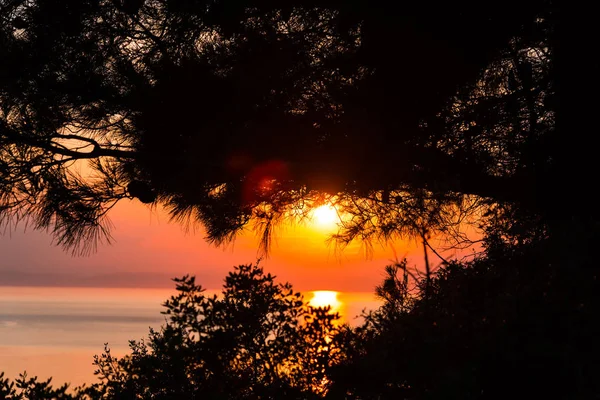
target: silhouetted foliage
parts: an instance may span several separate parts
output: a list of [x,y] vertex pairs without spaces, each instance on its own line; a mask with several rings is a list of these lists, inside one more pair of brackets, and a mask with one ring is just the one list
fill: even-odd
[[121,359],[114,358],[108,350],[96,359],[97,373],[102,382],[97,388],[106,398],[192,399],[197,398],[222,399],[276,399],[283,398],[298,399],[319,398],[327,389],[327,372],[331,364],[338,360],[340,352],[336,337],[337,328],[332,324],[338,317],[324,309],[315,309],[306,305],[299,293],[294,293],[290,284],[275,284],[271,275],[265,273],[256,265],[240,265],[226,278],[221,296],[206,296],[192,277],[176,278],[178,294],[164,303],[169,321],[160,331],[151,331],[147,341],[131,342],[131,354]]
[[266,273],[257,265],[239,265],[226,277],[221,295],[207,296],[192,276],[175,279],[178,293],[164,303],[167,322],[160,330],[151,330],[147,340],[130,342],[131,353],[122,358],[113,357],[107,345],[104,353],[95,357],[96,373],[101,383],[68,391],[66,385],[57,389],[51,388],[50,381],[42,382],[24,377],[12,382],[0,376],[0,393],[8,399],[52,399],[56,398],[99,399],[301,399],[322,398],[329,386],[328,374],[331,367],[343,358],[344,353],[339,333],[338,315],[331,313],[329,308],[314,308],[305,303],[300,293],[294,292],[290,284],[275,283],[272,275]]
[[[271,229],[279,221],[299,215],[327,200],[335,202],[350,216],[336,237],[342,244],[352,240],[420,234],[424,230],[452,233],[465,213],[522,205],[535,217],[540,217],[538,187],[553,176],[551,160],[557,148],[554,138],[553,34],[556,16],[550,3],[509,1],[483,8],[464,1],[435,6],[435,13],[428,2],[410,7],[361,1],[339,2],[188,1],[62,1],[5,1],[0,9],[0,136],[0,215],[5,221],[33,217],[34,227],[51,229],[62,246],[83,251],[110,233],[105,214],[115,202],[127,197],[165,205],[175,220],[204,223],[209,240],[219,243],[230,239],[248,223],[255,222],[268,246]],[[93,177],[78,175],[72,167],[78,160],[91,160]]]
[[[598,92],[597,63],[588,60],[596,21],[580,12],[575,20],[561,1],[503,2],[483,7],[462,1],[447,4],[387,5],[364,1],[294,1],[283,4],[259,1],[35,1],[4,1],[0,7],[0,192],[0,223],[31,218],[36,228],[51,228],[59,244],[79,251],[110,235],[105,213],[118,201],[127,197],[165,206],[177,222],[204,224],[209,240],[221,244],[251,223],[261,231],[265,249],[277,222],[304,216],[311,209],[329,200],[346,216],[333,238],[343,245],[353,241],[411,236],[420,238],[427,253],[429,235],[438,231],[452,237],[457,247],[465,240],[458,228],[467,221],[483,229],[485,252],[469,262],[445,261],[434,275],[428,268],[425,277],[410,274],[405,262],[387,267],[387,277],[377,290],[384,307],[367,315],[364,326],[336,330],[327,311],[308,309],[288,286],[275,285],[257,266],[242,266],[227,279],[223,298],[205,297],[192,278],[177,280],[180,294],[165,303],[171,321],[144,342],[132,342],[132,355],[117,360],[108,351],[97,360],[101,382],[80,395],[117,397],[192,398],[309,398],[313,397],[377,399],[482,398],[598,398],[598,267],[594,252],[600,227],[595,197],[583,192],[598,169],[592,137],[596,129],[594,102],[582,94]],[[50,384],[22,379],[15,384],[0,379],[0,390],[18,399],[18,390],[51,392]],[[83,159],[91,162],[92,177],[75,172]],[[579,70],[568,69],[574,59]]]
[[67,385],[63,385],[55,389],[51,383],[51,378],[44,381],[39,381],[37,377],[29,377],[25,374],[21,374],[18,378],[13,381],[4,377],[4,373],[0,371],[0,398],[4,400],[54,400],[58,399],[71,400],[82,399],[81,394],[72,394]]
[[54,390],[49,383],[23,377],[14,382],[0,376],[0,393],[8,399],[99,399],[146,398],[169,399],[203,398],[214,399],[304,399],[317,398],[346,399],[423,399],[544,398],[589,399],[600,395],[598,382],[600,347],[595,339],[600,333],[597,316],[599,306],[597,269],[592,258],[584,252],[566,257],[553,238],[522,244],[508,244],[501,240],[487,242],[487,254],[467,263],[449,262],[428,279],[413,274],[405,261],[386,267],[386,276],[376,292],[383,301],[382,307],[365,315],[365,323],[355,328],[333,324],[336,318],[329,310],[309,308],[289,285],[275,284],[273,278],[256,265],[240,265],[226,278],[222,296],[207,296],[191,276],[176,280],[178,293],[165,302],[168,323],[158,331],[151,331],[147,340],[131,342],[131,353],[123,358],[112,357],[109,349],[95,359],[100,383],[68,392],[66,386]]
[[600,304],[596,261],[581,253],[569,260],[562,256],[557,242],[545,241],[509,246],[502,242],[488,243],[488,255],[467,263],[453,262],[438,270],[427,292],[423,285],[407,286],[406,262],[388,268],[388,275],[379,292],[385,302],[381,308],[367,315],[365,324],[353,331],[346,359],[331,374],[333,382],[330,394],[333,398],[390,399],[422,399],[546,398],[579,399],[597,398],[600,394],[600,387],[596,378],[599,372],[600,349],[595,338],[600,332],[596,313]]

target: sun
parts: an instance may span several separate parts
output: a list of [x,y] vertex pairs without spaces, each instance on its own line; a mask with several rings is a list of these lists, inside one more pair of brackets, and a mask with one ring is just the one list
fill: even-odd
[[339,292],[333,291],[329,291],[321,290],[319,291],[312,291],[313,296],[309,303],[312,307],[323,307],[330,306],[333,311],[337,310],[341,305],[341,303],[337,297]]
[[312,218],[316,224],[322,227],[330,227],[340,221],[339,216],[336,209],[332,206],[327,204],[319,207],[312,211]]

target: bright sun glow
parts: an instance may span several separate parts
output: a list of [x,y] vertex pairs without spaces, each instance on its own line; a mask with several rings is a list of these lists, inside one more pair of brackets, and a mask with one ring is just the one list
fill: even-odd
[[339,221],[339,217],[337,212],[335,208],[330,205],[325,204],[319,207],[312,211],[312,217],[315,223],[323,227],[329,226],[333,225]]
[[341,305],[341,303],[337,297],[339,292],[333,291],[312,291],[313,296],[309,303],[312,307],[322,307],[331,306],[332,311],[336,311]]

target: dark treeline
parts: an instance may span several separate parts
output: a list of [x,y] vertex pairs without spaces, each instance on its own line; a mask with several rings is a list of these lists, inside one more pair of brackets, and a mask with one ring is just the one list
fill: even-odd
[[[99,241],[111,238],[105,215],[115,203],[127,198],[165,207],[177,222],[203,224],[209,241],[222,244],[250,225],[259,231],[265,251],[277,223],[300,217],[328,201],[345,216],[333,240],[337,244],[408,237],[420,239],[428,255],[435,250],[429,240],[432,234],[444,234],[451,247],[472,245],[461,229],[471,223],[481,231],[483,251],[469,261],[444,260],[439,269],[416,276],[403,262],[390,266],[378,293],[386,302],[358,328],[338,327],[324,310],[308,309],[287,287],[277,285],[257,267],[240,267],[226,279],[226,301],[205,299],[191,278],[179,281],[180,297],[166,301],[172,319],[162,331],[151,333],[147,343],[133,343],[131,355],[119,361],[106,354],[97,359],[101,383],[81,391],[80,396],[112,398],[347,398],[351,399],[514,398],[590,399],[599,397],[598,272],[595,250],[600,228],[592,187],[598,170],[595,144],[598,65],[593,56],[594,14],[555,0],[482,4],[465,1],[411,5],[366,1],[237,1],[116,0],[0,1],[0,224],[26,219],[55,235],[58,244],[76,252],[88,251]],[[28,398],[60,397],[64,390],[26,379],[2,382],[5,398],[25,390]],[[70,166],[87,159],[96,177],[78,176]],[[298,323],[297,316],[307,316],[309,324]]]
[[595,290],[597,282],[572,269],[564,273],[564,265],[548,260],[553,251],[542,244],[517,246],[490,244],[487,255],[469,263],[450,262],[428,279],[415,277],[405,261],[386,267],[386,277],[376,292],[384,302],[380,308],[365,315],[365,323],[356,327],[339,324],[337,316],[325,308],[311,308],[289,284],[278,284],[257,265],[241,265],[228,275],[220,297],[205,295],[192,276],[176,279],[178,293],[165,302],[166,324],[143,341],[130,341],[131,353],[121,359],[112,356],[109,348],[94,360],[98,382],[83,387],[71,388],[25,376],[15,380],[0,375],[0,397],[10,399],[317,399],[534,398],[589,399],[598,395],[598,346],[594,340],[600,332],[596,323],[597,297]]

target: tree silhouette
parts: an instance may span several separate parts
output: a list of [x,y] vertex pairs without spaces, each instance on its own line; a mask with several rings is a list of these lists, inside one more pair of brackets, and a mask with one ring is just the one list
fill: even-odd
[[[219,243],[230,239],[252,221],[264,231],[264,245],[274,224],[329,200],[337,203],[351,217],[338,235],[339,241],[437,230],[450,231],[464,211],[472,211],[489,199],[495,206],[517,204],[538,210],[533,182],[547,182],[537,174],[546,168],[554,149],[538,152],[552,128],[552,45],[553,19],[545,2],[509,2],[483,10],[466,1],[439,7],[434,14],[428,2],[407,10],[397,5],[375,6],[368,2],[288,2],[284,5],[260,1],[203,2],[155,1],[64,1],[59,6],[48,0],[4,2],[1,9],[0,56],[5,60],[0,70],[0,214],[5,222],[30,217],[37,228],[51,228],[59,244],[79,252],[110,235],[105,213],[119,200],[132,196],[145,203],[163,203],[177,221],[203,222],[209,240]],[[74,172],[80,160],[91,162],[92,177]]]
[[325,308],[310,308],[288,284],[278,284],[257,265],[240,265],[226,278],[221,296],[207,296],[192,277],[176,278],[178,293],[165,302],[167,324],[158,331],[151,330],[147,340],[130,342],[131,353],[123,358],[114,357],[108,348],[95,361],[100,383],[68,391],[67,385],[55,388],[49,382],[23,376],[13,382],[0,375],[0,395],[8,399],[104,399],[141,398],[174,399],[200,398],[219,399],[252,398],[269,399],[292,398],[364,399],[529,398],[596,398],[600,392],[597,379],[600,348],[595,339],[598,335],[597,312],[599,306],[597,269],[592,258],[584,252],[566,258],[556,239],[552,238],[524,244],[510,245],[503,241],[489,241],[486,255],[466,263],[450,262],[429,279],[411,274],[405,260],[387,267],[385,278],[376,292],[384,302],[380,308],[365,315],[365,323],[355,328],[334,324],[336,317]]
[[337,323],[339,315],[330,312],[330,307],[313,308],[306,303],[300,293],[294,292],[290,284],[275,283],[273,276],[264,273],[257,263],[237,266],[226,278],[220,295],[206,295],[203,288],[196,283],[194,277],[187,276],[175,280],[178,293],[164,303],[167,322],[159,331],[151,329],[147,340],[130,341],[131,353],[122,358],[113,357],[107,345],[104,353],[94,358],[100,383],[68,390],[67,384],[57,389],[52,387],[49,380],[41,382],[34,378],[27,379],[25,375],[13,382],[0,376],[0,393],[7,399],[132,399],[136,398],[151,399],[311,399],[323,398],[329,387],[329,370],[343,358],[345,351],[341,333],[347,329]]
[[339,317],[322,308],[316,309],[306,305],[299,293],[294,293],[289,284],[275,284],[271,275],[265,273],[256,265],[241,265],[226,277],[221,296],[206,296],[192,277],[176,278],[178,294],[165,302],[166,314],[169,318],[167,325],[159,331],[151,331],[147,341],[131,342],[131,355],[121,359],[114,358],[109,350],[95,359],[101,384],[95,387],[105,398],[139,398],[190,399],[194,398],[235,399],[319,398],[327,389],[327,370],[342,355],[336,336],[337,328],[332,323]]
[[[502,398],[596,398],[600,392],[597,382],[599,347],[593,338],[597,336],[598,285],[592,276],[598,272],[594,262],[579,254],[574,262],[566,263],[557,256],[556,242],[540,241],[534,244],[508,246],[504,243],[489,244],[488,255],[468,263],[453,262],[438,271],[427,291],[423,281],[415,288],[408,283],[406,261],[387,268],[387,276],[379,292],[384,302],[381,308],[366,315],[366,324],[355,329],[348,339],[346,358],[331,371],[330,398],[393,399],[401,398],[424,399],[462,398],[469,399]],[[578,265],[586,264],[586,268],[573,268]]]

